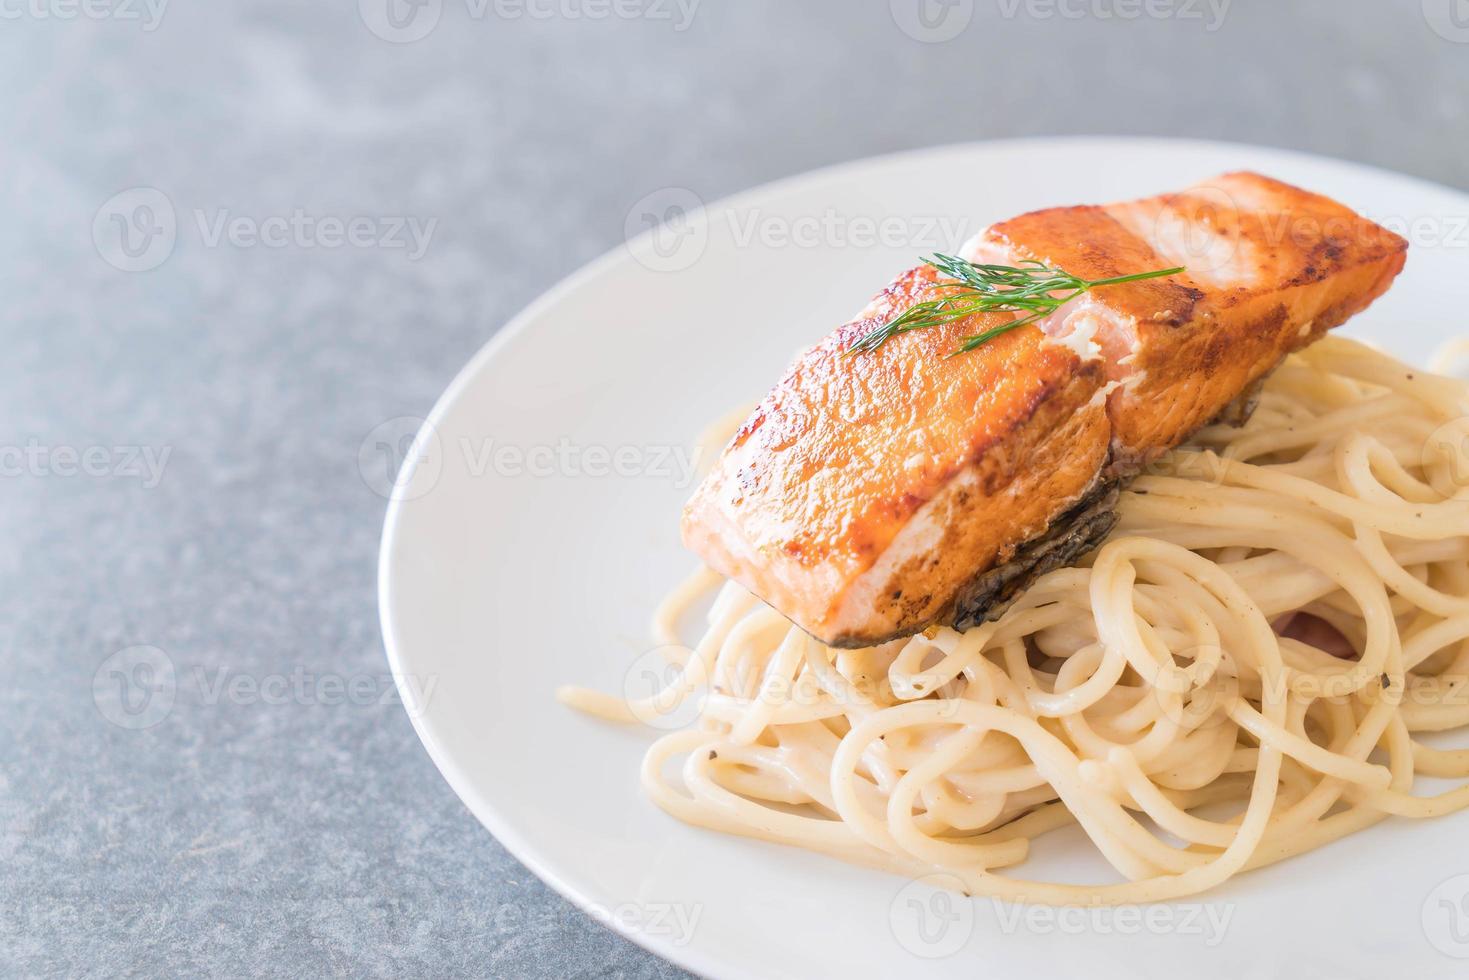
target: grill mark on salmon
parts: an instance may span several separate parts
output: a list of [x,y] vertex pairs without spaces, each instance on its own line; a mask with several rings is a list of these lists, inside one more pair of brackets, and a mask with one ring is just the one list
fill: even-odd
[[933,294],[936,271],[925,265],[902,274],[854,319],[799,356],[738,432],[684,511],[684,542],[718,572],[738,580],[812,635],[835,646],[866,647],[941,623],[968,626],[995,617],[1041,573],[1078,560],[1110,532],[1117,493],[1143,466],[1213,420],[1242,421],[1265,375],[1285,357],[1375,301],[1402,268],[1407,243],[1335,202],[1254,174],[1230,174],[1190,190],[1127,204],[1050,209],[988,228],[965,248],[964,258],[1010,265],[1031,258],[1091,280],[1125,275],[1198,261],[1181,275],[1108,287],[1074,301],[1039,323],[1005,333],[970,353],[949,359],[961,338],[1010,321],[1014,315],[991,313],[897,336],[872,352],[842,356],[860,337]]

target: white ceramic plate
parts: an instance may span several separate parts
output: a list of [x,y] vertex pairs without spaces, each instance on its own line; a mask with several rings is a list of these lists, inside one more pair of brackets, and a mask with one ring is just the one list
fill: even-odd
[[[1348,328],[1419,362],[1460,329],[1469,298],[1469,196],[1401,176],[1294,153],[1222,144],[1123,139],[1063,139],[958,146],[869,160],[783,181],[716,204],[684,223],[687,192],[657,193],[633,210],[630,228],[652,214],[673,224],[602,258],[557,287],[497,334],[441,397],[389,509],[381,554],[380,601],[388,654],[430,755],[463,801],[519,859],[568,898],[655,952],[699,973],[717,977],[1101,977],[1464,976],[1469,941],[1469,821],[1393,822],[1309,856],[1242,877],[1199,903],[1141,911],[1020,914],[985,901],[959,902],[896,878],[790,849],[689,828],[658,811],[638,790],[638,759],[655,732],[617,728],[577,715],[552,700],[556,686],[576,682],[620,692],[628,668],[651,647],[645,624],[658,597],[696,565],[677,540],[677,512],[692,486],[676,464],[705,422],[764,393],[794,352],[845,320],[896,272],[996,220],[1039,207],[1147,196],[1233,169],[1253,168],[1334,196],[1411,232],[1413,256],[1396,289]],[[1049,839],[1027,871],[1078,880],[1114,880],[1079,837]]]

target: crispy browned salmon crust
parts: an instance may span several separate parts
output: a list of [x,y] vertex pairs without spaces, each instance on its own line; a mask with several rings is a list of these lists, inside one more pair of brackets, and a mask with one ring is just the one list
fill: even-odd
[[1037,573],[1075,561],[1110,531],[1117,488],[1148,458],[1171,449],[1242,397],[1284,357],[1362,309],[1383,293],[1403,266],[1407,243],[1338,203],[1254,174],[1232,174],[1181,193],[1116,206],[1065,208],[1033,213],[993,226],[966,247],[966,257],[986,261],[1039,260],[1090,280],[1186,265],[1187,273],[1098,290],[1038,324],[1004,333],[969,354],[949,358],[961,338],[1010,321],[1012,314],[986,314],[897,336],[872,352],[842,356],[860,337],[933,294],[936,271],[925,265],[901,275],[857,317],[799,356],[747,420],[684,511],[683,540],[714,569],[740,582],[817,638],[836,646],[868,646],[943,622],[966,626],[997,615]]

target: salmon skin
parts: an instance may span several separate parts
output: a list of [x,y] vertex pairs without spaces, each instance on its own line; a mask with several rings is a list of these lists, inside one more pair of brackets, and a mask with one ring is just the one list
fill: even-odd
[[1403,269],[1407,242],[1327,198],[1254,174],[1236,172],[1176,194],[1104,207],[1069,207],[1031,213],[988,228],[963,248],[963,259],[1000,265],[1039,262],[1091,281],[1184,266],[1177,275],[1100,288],[1071,301],[1037,322],[1002,333],[973,351],[951,357],[964,338],[1012,322],[1016,314],[987,312],[895,336],[872,351],[848,352],[858,340],[918,303],[941,296],[939,272],[927,265],[908,270],[852,320],[800,355],[738,431],[683,512],[682,540],[711,567],[739,582],[813,636],[834,647],[867,647],[943,624],[964,628],[996,617],[1040,573],[1078,560],[1112,530],[1118,489],[1149,460],[1175,447],[1212,419],[1230,417],[1285,355],[1309,344],[1373,302]]

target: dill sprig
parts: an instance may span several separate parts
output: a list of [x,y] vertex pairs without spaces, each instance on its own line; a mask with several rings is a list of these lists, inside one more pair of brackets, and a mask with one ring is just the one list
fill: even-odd
[[954,356],[974,350],[1000,335],[1044,318],[1075,298],[1096,288],[1178,274],[1186,270],[1181,267],[1097,280],[1085,280],[1038,261],[1028,260],[1017,266],[979,264],[941,253],[924,260],[948,280],[934,283],[931,288],[945,294],[916,305],[862,337],[843,355],[873,351],[898,334],[938,326],[976,314],[988,312],[1016,312],[1024,315],[1002,325],[962,339],[960,347],[948,356]]

